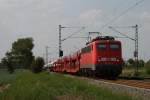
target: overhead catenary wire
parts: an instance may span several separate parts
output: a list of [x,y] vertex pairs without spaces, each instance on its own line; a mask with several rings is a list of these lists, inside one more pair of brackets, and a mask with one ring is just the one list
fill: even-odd
[[109,27],[109,28],[116,32],[120,33],[123,37],[124,35],[124,38],[128,38],[134,41],[136,40],[123,33],[110,26]]
[[136,7],[138,5],[144,1],[146,0],[141,0],[139,1],[138,1],[133,5],[126,9],[121,13],[117,16],[115,17],[111,20],[99,28],[101,29],[101,30],[108,26],[109,25],[117,20],[122,16],[128,12],[132,9]]
[[[121,13],[117,16],[115,17],[107,23],[103,25],[100,29],[104,29],[106,27],[110,24],[114,22],[120,18],[122,16],[128,12],[132,9],[136,7],[138,5],[144,1],[145,0],[142,0],[138,1],[133,5],[126,9]],[[81,29],[73,33],[67,37],[61,40],[62,41],[68,40],[67,39],[72,37],[74,35],[78,33],[84,29],[86,28],[84,27],[82,27]],[[66,28],[79,28],[81,27],[63,27]],[[127,37],[128,37],[128,36],[127,35]],[[132,40],[133,40],[133,39],[132,38]]]
[[69,37],[72,38],[88,38],[90,37],[86,37],[82,36],[84,37],[80,36],[78,37]]
[[75,32],[63,39],[60,41],[64,41],[67,40],[67,39],[72,37],[74,35],[80,32],[85,29],[85,27],[81,27],[81,29]]
[[122,36],[113,36],[111,37],[118,38],[128,38],[126,37],[122,37],[124,36],[120,37]]
[[[59,57],[62,57],[63,56],[63,52],[61,44],[62,44],[62,42],[70,38],[74,35],[78,33],[84,29],[86,28],[84,27],[66,27],[59,25]],[[61,36],[61,29],[63,28],[81,28],[81,29],[75,32],[74,32],[70,35],[65,38],[62,39]]]

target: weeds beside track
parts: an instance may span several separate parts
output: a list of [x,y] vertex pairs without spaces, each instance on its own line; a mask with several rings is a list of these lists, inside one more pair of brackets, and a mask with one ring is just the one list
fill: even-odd
[[8,84],[9,82],[10,86],[10,87],[6,90],[1,93],[0,94],[0,100],[134,100],[132,97],[126,94],[116,93],[109,91],[111,90],[104,89],[104,88],[89,84],[88,83],[87,81],[73,78],[64,76],[65,75],[54,73],[50,73],[43,72],[39,74],[34,74],[28,71],[24,71],[20,74],[17,74],[16,78],[13,80],[5,82]]

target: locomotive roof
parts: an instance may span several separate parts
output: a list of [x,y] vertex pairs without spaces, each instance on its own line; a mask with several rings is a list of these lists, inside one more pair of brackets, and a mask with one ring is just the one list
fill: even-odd
[[92,39],[91,43],[92,42],[99,40],[115,40],[115,38],[111,36],[99,36],[93,39]]
[[86,43],[86,45],[88,45],[94,42],[104,42],[109,41],[114,42],[118,42],[120,41],[116,41],[114,37],[110,36],[99,36],[95,38],[90,41],[91,42]]

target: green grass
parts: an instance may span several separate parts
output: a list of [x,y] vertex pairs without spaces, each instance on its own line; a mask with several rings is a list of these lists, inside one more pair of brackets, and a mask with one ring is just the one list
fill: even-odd
[[[12,76],[8,75],[5,84],[10,83],[11,85],[8,89],[1,93],[0,94],[0,100],[132,100],[132,98],[131,97],[124,94],[116,93],[110,91],[103,88],[97,87],[98,86],[88,84],[86,81],[72,78],[65,76],[61,74],[57,74],[51,73],[51,74],[44,72],[43,72],[39,74],[34,74],[28,71],[23,71],[20,73],[21,72],[16,72],[15,75]],[[9,80],[8,77],[14,79]]]
[[16,71],[12,74],[8,74],[10,73],[6,70],[8,69],[0,69],[0,84],[3,84],[8,83],[13,81],[20,75],[21,75],[24,70],[14,70]]

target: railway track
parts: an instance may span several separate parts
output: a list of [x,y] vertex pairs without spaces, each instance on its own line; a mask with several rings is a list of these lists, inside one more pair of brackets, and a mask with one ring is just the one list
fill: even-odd
[[101,81],[108,82],[118,84],[129,86],[134,87],[145,89],[150,89],[150,82],[147,82],[143,80],[128,80],[118,79],[116,80],[103,80]]
[[95,77],[91,77],[77,76],[73,75],[63,74],[64,76],[74,78],[81,80],[85,80],[86,81],[90,84],[97,85],[95,86],[100,86],[100,87],[109,89],[113,92],[127,94],[133,97],[133,100],[149,100],[150,96],[150,82],[149,78],[145,80],[146,79],[139,80],[141,79],[137,80],[139,79],[128,79],[124,78],[126,79],[120,78],[119,80],[119,78],[115,80],[102,79]]
[[150,96],[150,81],[140,80],[134,80],[128,79],[130,80],[124,79],[119,79],[113,80],[103,79],[95,78],[81,77],[77,77],[84,80],[86,80],[91,84],[92,84],[106,88],[110,89],[115,92],[123,93],[131,95],[135,100],[149,100]]
[[143,78],[130,78],[124,77],[126,78],[122,77],[120,79],[120,77],[117,79],[107,79],[96,77],[88,77],[80,76],[82,77],[78,76],[70,75],[68,76],[80,78],[84,80],[84,79],[87,80],[98,80],[96,81],[111,83],[121,85],[132,87],[138,88],[141,89],[139,88],[144,89],[146,89],[150,91],[150,78],[145,78],[147,79]]

